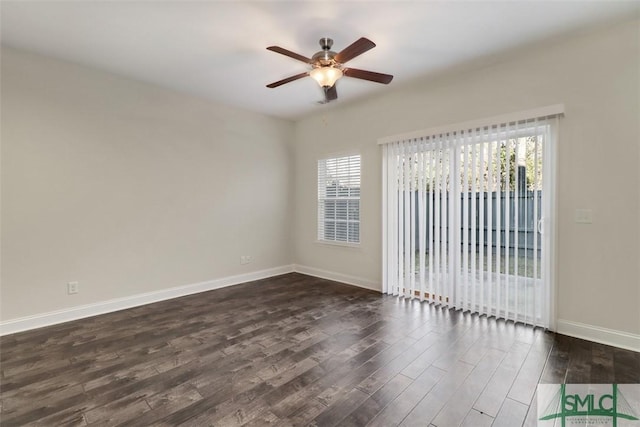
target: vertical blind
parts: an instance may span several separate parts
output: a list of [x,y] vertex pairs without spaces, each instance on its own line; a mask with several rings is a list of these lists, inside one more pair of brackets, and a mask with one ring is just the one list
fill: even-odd
[[413,298],[458,309],[545,327],[549,326],[550,298],[550,239],[543,226],[551,216],[552,171],[550,166],[551,144],[555,134],[557,115],[483,125],[397,140],[383,144],[383,292]]
[[348,156],[323,159],[318,161],[318,240],[332,242],[355,243],[360,243],[360,186],[361,182],[360,173],[361,164],[360,154]]

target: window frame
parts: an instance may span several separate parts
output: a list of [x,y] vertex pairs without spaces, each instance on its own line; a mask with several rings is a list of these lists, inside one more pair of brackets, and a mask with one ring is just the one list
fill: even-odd
[[[316,232],[316,243],[337,246],[355,248],[359,248],[362,243],[362,213],[361,209],[362,193],[362,155],[358,152],[344,152],[328,154],[318,159],[316,163],[317,169],[317,188],[316,199],[317,203]],[[358,171],[357,178],[359,186],[357,196],[352,195],[340,197],[337,196],[329,198],[321,194],[322,184],[321,167],[325,167],[325,179],[324,183],[325,189],[327,184],[326,175],[327,161],[333,161],[337,162],[343,159],[351,158],[358,157]],[[358,224],[357,241],[349,239],[349,229],[347,228],[345,240],[338,240],[337,232],[334,232],[334,240],[322,238],[322,234],[326,235],[324,226],[327,222],[326,217],[326,211],[322,207],[327,200],[339,201],[341,199],[346,201],[350,200],[358,202],[357,216],[357,220],[350,220],[348,211],[346,220],[338,220],[335,216],[332,223],[336,224],[340,222],[350,223],[354,223]],[[347,179],[352,179],[357,176],[353,174],[349,174]]]

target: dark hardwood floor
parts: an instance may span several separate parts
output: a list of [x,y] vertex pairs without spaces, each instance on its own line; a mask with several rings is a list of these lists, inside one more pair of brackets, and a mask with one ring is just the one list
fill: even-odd
[[504,426],[535,425],[535,392],[537,383],[640,383],[640,354],[506,322],[447,310],[299,274],[290,274],[0,338],[1,371],[0,412],[2,426],[32,425],[227,426],[292,426],[303,425],[326,426]]

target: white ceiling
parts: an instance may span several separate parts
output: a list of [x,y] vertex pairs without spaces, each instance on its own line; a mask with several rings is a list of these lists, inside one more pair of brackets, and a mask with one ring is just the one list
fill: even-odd
[[320,107],[316,102],[324,98],[313,79],[305,78],[274,89],[265,88],[266,84],[308,70],[305,64],[264,49],[271,45],[277,45],[309,57],[319,49],[318,38],[327,36],[335,40],[333,51],[339,51],[363,35],[375,42],[377,47],[349,62],[352,67],[396,75],[392,86],[479,58],[593,25],[640,13],[640,1],[421,1],[401,2],[353,1],[293,2],[271,1],[6,1],[0,2],[2,43],[13,47],[58,57],[231,105],[275,116],[292,119],[373,93],[389,90],[386,86],[345,77],[338,82],[339,101]]

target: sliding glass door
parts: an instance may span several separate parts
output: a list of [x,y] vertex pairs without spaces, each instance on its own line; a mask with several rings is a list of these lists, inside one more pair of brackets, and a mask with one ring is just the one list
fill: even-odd
[[383,279],[385,292],[423,300],[481,314],[548,327],[550,315],[551,239],[545,235],[545,226],[551,219],[552,159],[555,119],[546,118],[511,122],[430,135],[384,144],[384,237],[384,258]]

